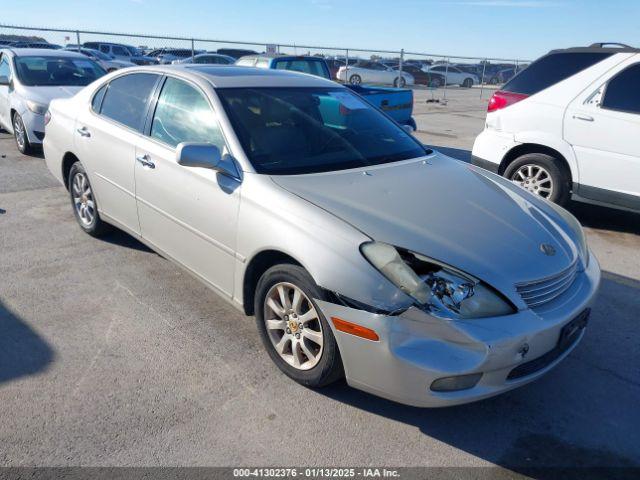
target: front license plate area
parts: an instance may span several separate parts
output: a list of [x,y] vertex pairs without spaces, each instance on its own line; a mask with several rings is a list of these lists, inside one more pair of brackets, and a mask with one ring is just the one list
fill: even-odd
[[587,325],[591,310],[590,309],[586,309],[562,328],[558,342],[558,348],[563,349],[574,342],[579,334]]

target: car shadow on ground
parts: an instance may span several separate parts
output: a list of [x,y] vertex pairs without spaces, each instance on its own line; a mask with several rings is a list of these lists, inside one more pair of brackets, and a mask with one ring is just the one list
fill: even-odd
[[[556,368],[535,382],[499,396],[471,404],[439,409],[423,409],[404,406],[350,388],[343,382],[319,391],[331,398],[368,412],[417,427],[422,433],[489,462],[523,474],[533,474],[538,478],[559,478],[557,468],[594,467],[617,468],[640,467],[640,368],[640,352],[637,347],[637,311],[640,294],[640,282],[605,272],[603,277],[600,298],[595,305],[589,327],[581,344]],[[584,470],[580,478],[615,478],[594,470]],[[408,465],[424,463],[423,458],[407,458]]]
[[26,376],[38,373],[44,370],[51,364],[55,357],[54,352],[50,345],[15,314],[11,311],[0,300],[0,384]]
[[579,202],[571,202],[568,208],[576,217],[584,227],[640,235],[640,213],[636,213],[610,208]]
[[157,253],[151,249],[131,235],[117,228],[113,228],[109,233],[99,237],[99,240],[104,242],[138,251],[150,253],[156,255]]

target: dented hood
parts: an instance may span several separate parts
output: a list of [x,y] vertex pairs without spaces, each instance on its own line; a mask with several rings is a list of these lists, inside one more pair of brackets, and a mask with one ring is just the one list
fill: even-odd
[[[426,158],[361,169],[315,174],[271,177],[276,184],[340,218],[376,241],[381,241],[417,252],[458,268],[481,279],[506,293],[513,292],[515,283],[539,279],[558,273],[577,259],[576,235],[544,200],[535,198],[504,179],[436,152]],[[556,254],[549,256],[542,251],[541,244],[551,244]]]

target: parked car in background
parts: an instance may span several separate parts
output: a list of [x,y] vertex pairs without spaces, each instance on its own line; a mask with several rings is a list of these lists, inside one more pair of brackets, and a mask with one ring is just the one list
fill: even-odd
[[487,83],[490,83],[492,85],[498,85],[506,83],[514,77],[521,71],[525,69],[523,68],[510,67],[498,71],[490,77],[488,79]]
[[330,72],[325,60],[321,57],[311,56],[293,56],[274,54],[262,54],[258,55],[251,55],[242,57],[236,61],[236,65],[283,70],[296,71],[313,75],[328,79],[331,79]]
[[444,77],[447,85],[459,85],[463,87],[468,88],[480,83],[479,78],[474,74],[466,72],[452,65],[441,65],[427,66],[423,67],[423,70],[428,73],[438,73]]
[[[413,92],[408,89],[373,87],[347,84],[348,88],[362,96],[368,103],[384,111],[399,124],[409,126],[413,130],[417,129],[416,123],[412,116],[413,106]],[[330,72],[325,60],[321,57],[313,56],[268,55],[264,54],[243,57],[237,61],[235,65],[263,68],[294,71],[305,73],[331,80]]]
[[414,84],[414,79],[412,75],[404,72],[400,75],[400,73],[389,68],[378,62],[372,61],[360,61],[349,67],[342,67],[338,70],[337,77],[340,81],[354,85],[369,84],[393,85],[400,88],[405,86]]
[[[71,99],[52,101],[44,146],[46,163],[53,176],[67,188],[72,213],[82,231],[99,238],[114,224],[177,263],[246,315],[254,315],[262,344],[277,367],[288,377],[308,387],[322,387],[345,377],[349,385],[410,405],[432,407],[465,403],[496,395],[538,379],[562,361],[581,341],[600,281],[600,266],[588,247],[582,227],[571,214],[497,176],[432,151],[347,88],[322,78],[283,71],[214,66],[136,67],[98,81]],[[554,395],[549,384],[541,386],[544,395]],[[238,338],[238,349],[247,343]]]
[[205,52],[194,56],[172,61],[171,64],[214,64],[223,65],[234,64],[237,60],[234,58],[226,55],[216,54],[218,53]]
[[20,48],[43,49],[49,49],[54,50],[61,49],[62,46],[46,42],[41,42],[19,41],[15,41],[10,44],[11,48]]
[[[438,88],[444,85],[444,75],[434,72],[426,72],[420,67],[413,65],[403,65],[403,72],[408,73],[413,76],[415,85],[423,85],[435,88]],[[395,71],[399,71],[399,66],[394,68]]]
[[123,68],[135,66],[135,63],[118,60],[97,50],[80,47],[67,47],[63,50],[69,51],[78,52],[90,58],[104,68],[107,72],[111,72]]
[[106,42],[84,42],[83,47],[97,50],[118,60],[133,63],[137,65],[145,65],[158,64],[157,60],[151,57],[145,56],[137,48],[130,45]]
[[337,73],[340,67],[345,66],[346,64],[343,60],[333,59],[325,59],[325,61],[329,69],[330,74],[330,78],[334,80],[337,80]]
[[0,49],[0,124],[8,131],[13,134],[19,151],[24,154],[32,153],[33,149],[42,143],[45,130],[45,114],[52,99],[69,97],[106,73],[100,65],[81,54],[62,50],[40,49]]
[[595,44],[589,47],[555,50],[539,59],[521,72],[494,94],[489,103],[485,129],[476,139],[473,149],[473,163],[502,175],[536,195],[560,204],[565,204],[569,198],[621,208],[640,211],[640,90],[640,49],[606,44]]
[[235,59],[238,59],[244,56],[259,54],[256,51],[247,49],[227,48],[221,48],[216,51],[216,53],[232,57]]
[[198,54],[205,52],[201,50],[197,50],[193,51],[190,49],[168,48],[160,48],[162,49],[157,49],[150,52],[146,55],[155,59],[160,64],[169,64],[177,60],[181,60],[192,57],[193,53]]

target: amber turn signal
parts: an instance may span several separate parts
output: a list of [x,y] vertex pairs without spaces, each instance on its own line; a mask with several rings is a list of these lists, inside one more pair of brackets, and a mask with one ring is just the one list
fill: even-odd
[[337,330],[372,341],[379,341],[379,337],[377,333],[373,330],[351,322],[335,317],[331,317],[332,322]]

